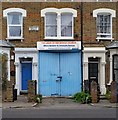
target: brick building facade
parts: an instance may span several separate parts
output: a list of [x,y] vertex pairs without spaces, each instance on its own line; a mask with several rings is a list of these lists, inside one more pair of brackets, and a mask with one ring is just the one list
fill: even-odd
[[[118,76],[117,64],[118,56],[118,49],[117,42],[115,42],[118,38],[117,34],[118,30],[117,21],[118,21],[117,2],[78,2],[20,2],[3,2],[2,5],[3,16],[2,21],[2,39],[9,41],[15,45],[15,50],[11,54],[11,67],[9,72],[11,73],[10,80],[15,81],[15,86],[18,90],[18,94],[22,91],[27,91],[27,80],[30,79],[37,80],[37,91],[45,96],[59,95],[64,96],[72,96],[76,92],[81,91],[82,86],[84,86],[84,80],[88,80],[89,84],[94,79],[100,86],[101,95],[106,93],[106,86],[110,84],[113,79],[117,80]],[[15,24],[13,21],[13,17],[16,22]],[[11,17],[9,13],[13,13]],[[72,86],[72,90],[70,90],[70,86]],[[20,13],[18,18],[17,13]],[[20,24],[19,20],[23,21]],[[16,27],[16,33],[14,31]],[[16,18],[13,16],[17,16]],[[116,45],[114,48],[114,44]]]

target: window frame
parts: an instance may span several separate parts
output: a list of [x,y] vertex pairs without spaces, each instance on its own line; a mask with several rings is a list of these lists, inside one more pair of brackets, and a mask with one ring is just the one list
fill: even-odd
[[[45,34],[45,39],[52,39],[52,38],[55,39],[58,38],[54,36],[54,37],[52,36],[51,38],[50,36],[46,36],[46,28],[48,28],[46,27],[48,25],[46,24],[46,15],[45,15],[45,18],[44,18],[45,20],[44,21],[45,23],[44,23],[44,34]],[[48,12],[46,14],[49,13],[49,14],[55,14],[55,12]],[[57,29],[58,29],[58,25],[57,25]],[[58,33],[58,30],[57,30]],[[57,18],[56,18],[57,19]],[[57,24],[58,24],[58,23]]]
[[111,57],[113,57],[113,72],[112,70],[113,76],[113,80],[115,80],[115,71],[118,71],[118,68],[115,68],[114,63],[115,56],[116,57],[118,57],[118,54],[115,54]]
[[[4,16],[7,20],[7,38],[5,39],[11,40],[15,40],[19,39],[20,40],[24,39],[23,36],[23,17],[26,17],[26,10],[25,10],[21,8],[10,8],[3,10],[3,18]],[[21,24],[20,25],[16,24],[17,25],[13,24],[15,25],[9,24],[9,18],[8,17],[10,13],[18,13],[19,14],[20,12],[21,16]],[[9,27],[11,26],[20,26],[21,28],[21,36],[10,36],[10,30],[9,32],[10,28]]]
[[[74,17],[77,17],[77,11],[71,8],[64,8],[60,9],[54,8],[46,8],[42,10],[41,11],[41,17],[44,17],[44,23],[45,21],[44,26],[44,39],[61,39],[59,40],[66,39],[74,39]],[[46,14],[48,13],[56,13],[57,15],[57,37],[46,36]],[[61,14],[66,14],[67,13],[71,13],[72,15],[72,36],[70,37],[66,36],[68,37],[64,36],[61,36]]]
[[[96,30],[97,38],[98,39],[108,39],[106,38],[111,39],[112,39],[112,19],[111,14],[109,14],[110,16],[110,31],[109,29],[110,33],[100,33]],[[97,30],[98,25],[97,18],[98,20],[98,15],[106,15],[106,13],[99,13],[97,14],[96,23],[96,28]],[[106,37],[97,37],[100,35],[105,35]],[[107,35],[111,36],[109,37],[107,37]],[[102,25],[102,27],[103,27],[103,26]]]
[[[103,8],[99,8],[101,9],[97,9],[93,10],[93,17],[97,18],[96,19],[96,39],[99,40],[112,40],[113,38],[112,33],[113,35],[112,31],[113,33],[112,28],[112,21],[113,17],[116,17],[116,11],[111,9]],[[108,35],[106,34],[108,33],[104,34],[106,33],[101,34],[103,33],[97,33],[97,19],[98,15],[104,15],[105,14],[110,14],[110,28],[111,26],[110,30],[110,34],[108,34],[110,37],[98,37],[98,35]]]
[[[16,24],[9,24],[9,17],[8,19],[9,15],[7,15],[7,36],[8,34],[7,38],[12,39],[19,39],[23,38],[23,16],[21,14],[21,22],[18,26],[18,24],[14,25]],[[20,28],[21,32],[21,35],[19,36],[10,36],[10,26],[13,27],[11,26],[15,27],[19,26],[21,29]],[[18,14],[21,12],[17,12]],[[11,13],[11,12],[10,11],[10,13]],[[16,12],[15,12],[15,13],[16,13]]]

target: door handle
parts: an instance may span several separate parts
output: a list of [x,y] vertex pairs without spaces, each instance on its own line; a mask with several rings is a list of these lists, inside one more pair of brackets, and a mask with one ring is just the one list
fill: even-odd
[[57,79],[56,82],[61,82],[62,80],[61,79]]
[[62,76],[58,76],[56,77],[62,79]]

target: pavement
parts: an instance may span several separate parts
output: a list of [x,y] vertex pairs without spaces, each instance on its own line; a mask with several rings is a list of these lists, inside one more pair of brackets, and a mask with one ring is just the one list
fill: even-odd
[[[55,98],[57,97],[49,98],[51,97],[44,98],[42,99],[42,103],[37,104],[33,102],[28,102],[27,100],[27,96],[25,95],[19,95],[21,96],[17,96],[17,100],[13,102],[0,102],[0,108],[6,109],[9,108],[24,108],[28,109],[26,108],[30,109],[28,108],[43,109],[79,109],[77,108],[81,109],[79,108],[84,109],[90,109],[95,107],[96,108],[106,107],[107,108],[117,108],[118,106],[116,103],[110,103],[108,100],[104,99],[99,101],[98,103],[84,104],[74,102],[74,100],[70,98]],[[1,96],[0,98],[1,100]]]

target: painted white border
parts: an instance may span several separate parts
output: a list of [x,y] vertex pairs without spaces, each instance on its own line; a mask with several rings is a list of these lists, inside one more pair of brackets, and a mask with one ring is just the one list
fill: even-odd
[[19,8],[10,8],[3,10],[3,17],[7,17],[7,14],[11,12],[18,12],[22,13],[22,16],[25,17],[26,17],[27,14],[25,9]]
[[105,8],[99,8],[101,9],[97,9],[93,10],[93,17],[97,17],[97,14],[100,13],[110,13],[112,17],[116,17],[116,11],[111,9]]
[[15,62],[16,76],[16,83],[15,87],[17,90],[17,94],[19,95],[21,90],[21,86],[22,88],[21,84],[22,80],[21,82],[21,67],[20,58],[32,58],[32,80],[36,80],[37,82],[37,94],[38,92],[38,52],[36,48],[15,48]]
[[101,9],[97,9],[93,10],[93,17],[97,17],[97,14],[101,13],[105,14],[103,13],[110,13],[111,15],[111,24],[110,37],[106,38],[108,37],[103,38],[99,37],[95,38],[98,40],[100,39],[105,40],[113,40],[115,38],[112,38],[112,18],[115,17],[116,17],[116,11],[111,9],[105,8],[99,8]]
[[[7,19],[7,38],[5,38],[10,40],[14,39],[18,39],[22,40],[23,38],[23,17],[27,17],[26,16],[27,13],[25,12],[27,11],[21,8],[9,8],[4,10],[3,11],[3,17],[6,17]],[[21,36],[20,37],[16,37],[12,36],[14,37],[9,36],[9,28],[8,17],[8,13],[12,13],[10,12],[17,12],[22,14],[21,25],[20,24],[21,28]]]
[[[66,39],[74,39],[74,17],[77,17],[77,10],[75,10],[71,8],[63,8],[59,9],[55,8],[44,8],[46,9],[42,9],[41,12],[41,17],[44,17],[45,19],[44,18],[45,23],[44,21],[45,26],[44,24],[45,28],[44,31],[45,37],[44,35],[45,38],[43,39],[53,39],[51,40],[56,39],[61,39],[59,40]],[[62,16],[59,16],[63,13],[72,13],[72,36],[70,37],[65,37],[61,36],[61,21],[60,17]],[[57,37],[54,37],[46,36],[46,25],[45,27],[46,23],[46,17],[45,14],[47,13],[57,13]]]
[[106,58],[106,54],[104,54],[108,51],[104,48],[106,47],[84,47],[83,54],[83,82],[84,84],[84,80],[88,80],[88,58],[93,57],[93,58],[97,57],[100,58],[99,65],[100,71],[98,80],[100,87],[101,94],[105,94],[106,93],[105,80],[105,70]]
[[59,14],[64,13],[72,13],[73,15],[73,17],[77,17],[77,10],[75,10],[71,8],[63,8],[59,9],[55,8],[44,8],[46,9],[42,9],[41,12],[41,17],[45,17],[45,15],[47,12],[51,12]]

